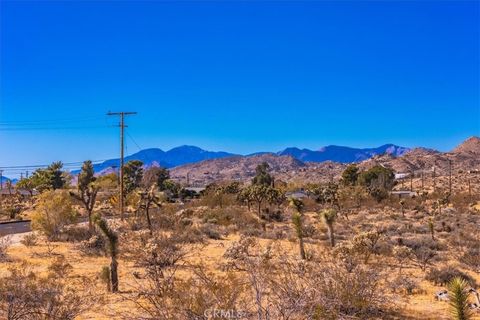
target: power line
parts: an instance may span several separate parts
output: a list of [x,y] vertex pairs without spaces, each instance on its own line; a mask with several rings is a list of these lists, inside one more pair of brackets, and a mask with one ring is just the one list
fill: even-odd
[[[39,165],[31,165],[11,166],[1,166],[0,169],[15,169],[32,168],[36,168],[47,167],[51,165],[52,164],[41,164]],[[83,164],[84,161],[77,161],[79,162],[74,162],[62,163],[64,167],[66,166],[79,165]],[[100,163],[105,161],[109,159],[105,159],[103,160],[93,160],[92,163]]]
[[59,123],[72,122],[76,122],[89,121],[97,119],[103,119],[103,115],[102,117],[96,116],[92,116],[88,117],[71,118],[65,119],[54,119],[34,120],[30,120],[8,121],[0,121],[0,125],[25,125],[51,123]]
[[91,126],[71,127],[20,127],[10,127],[4,128],[0,127],[0,131],[31,131],[52,130],[78,130],[91,129],[108,128],[113,126],[106,126],[102,125],[104,126]]

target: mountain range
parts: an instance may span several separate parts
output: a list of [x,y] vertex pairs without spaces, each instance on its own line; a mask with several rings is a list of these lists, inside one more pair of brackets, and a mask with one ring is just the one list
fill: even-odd
[[[166,151],[156,148],[145,149],[124,158],[126,163],[131,160],[139,160],[143,162],[145,166],[159,166],[171,168],[188,164],[192,164],[207,160],[220,159],[232,157],[251,157],[265,155],[267,154],[277,156],[290,156],[295,159],[304,162],[320,162],[331,161],[341,163],[359,162],[373,157],[378,155],[387,154],[397,157],[402,155],[411,149],[391,144],[387,144],[376,148],[355,148],[331,145],[322,148],[318,150],[302,149],[293,147],[285,149],[276,153],[268,152],[260,152],[245,156],[221,151],[219,152],[207,151],[195,146],[182,146]],[[120,159],[110,159],[98,164],[93,165],[96,173],[103,172],[106,170],[113,170],[119,167]]]

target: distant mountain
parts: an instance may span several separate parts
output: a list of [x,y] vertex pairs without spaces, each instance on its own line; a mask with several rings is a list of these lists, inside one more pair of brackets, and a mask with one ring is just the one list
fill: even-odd
[[480,138],[475,136],[473,136],[466,140],[455,148],[452,152],[455,153],[472,153],[476,154],[480,153]]
[[[220,159],[237,156],[242,157],[269,156],[289,156],[302,162],[321,162],[330,161],[344,163],[357,162],[372,158],[374,156],[384,154],[389,154],[395,156],[401,156],[410,149],[401,147],[392,144],[388,144],[375,148],[359,149],[340,146],[327,146],[317,151],[313,151],[308,149],[288,148],[282,151],[276,153],[270,152],[259,152],[250,154],[246,156],[242,156],[226,152],[214,152],[204,150],[195,146],[182,146],[166,151],[156,148],[146,149],[132,155],[125,157],[125,162],[132,160],[139,160],[143,162],[146,167],[155,166],[160,166],[170,168],[188,164],[192,164],[207,160]],[[116,171],[120,163],[119,159],[111,159],[99,164],[94,165],[94,171],[100,174],[104,174]],[[71,173],[78,174],[78,170]]]
[[[199,162],[205,160],[235,156],[235,154],[224,152],[217,152],[207,151],[194,146],[181,146],[172,149],[166,152],[158,148],[154,148],[142,150],[125,158],[125,163],[131,160],[140,160],[147,166],[160,166],[170,168],[181,165]],[[94,167],[95,172],[111,171],[111,168],[119,167],[120,163],[120,159],[111,159],[99,164],[95,164]]]
[[288,148],[276,154],[279,155],[289,155],[299,160],[306,162],[317,162],[332,161],[342,163],[360,162],[377,155],[388,154],[396,157],[401,156],[411,149],[390,144],[387,144],[376,148],[365,148],[363,149],[332,145],[324,147],[317,151],[306,149],[292,148]]

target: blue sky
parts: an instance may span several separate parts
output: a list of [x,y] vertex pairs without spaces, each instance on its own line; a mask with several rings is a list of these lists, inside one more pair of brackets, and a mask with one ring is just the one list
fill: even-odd
[[1,20],[0,166],[48,163],[58,159],[67,162],[115,157],[118,153],[118,128],[112,127],[116,120],[105,116],[106,111],[137,111],[138,115],[128,118],[127,153],[134,153],[140,148],[157,147],[165,149],[184,144],[198,145],[203,148],[241,153],[279,150],[289,146],[317,149],[327,144],[335,144],[364,147],[392,143],[408,146],[425,146],[447,151],[467,137],[480,134],[479,2],[416,1],[318,2],[127,2],[59,1],[53,2],[1,1]]

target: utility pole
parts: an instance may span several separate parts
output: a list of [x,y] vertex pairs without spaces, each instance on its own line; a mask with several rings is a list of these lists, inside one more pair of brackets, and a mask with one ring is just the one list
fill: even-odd
[[3,190],[3,171],[5,170],[0,170],[0,190]]
[[120,185],[120,203],[119,201],[120,206],[119,211],[120,209],[120,214],[122,221],[124,218],[124,183],[123,179],[124,171],[124,129],[126,126],[124,122],[124,117],[130,115],[134,115],[138,112],[108,112],[107,115],[110,116],[120,116],[120,125],[119,123],[120,131],[120,176],[119,178],[120,182],[119,187]]
[[421,175],[421,187],[423,193],[424,187],[424,172],[422,168]]
[[28,180],[29,176],[29,172],[27,169],[26,173],[26,177]]
[[436,192],[436,161],[433,168],[433,191]]
[[468,180],[468,188],[469,200],[472,201],[471,190],[471,181],[469,177]]
[[449,193],[451,196],[452,192],[452,161],[451,159],[447,160],[449,161]]
[[412,169],[410,177],[410,191],[413,192],[413,184],[414,172]]

